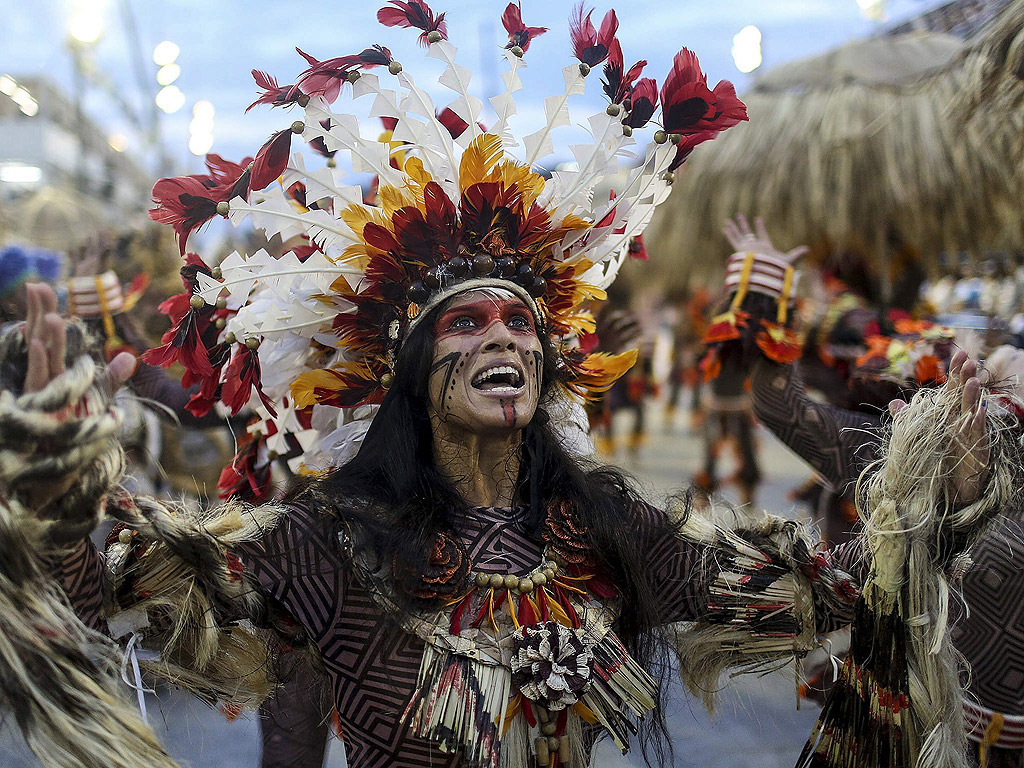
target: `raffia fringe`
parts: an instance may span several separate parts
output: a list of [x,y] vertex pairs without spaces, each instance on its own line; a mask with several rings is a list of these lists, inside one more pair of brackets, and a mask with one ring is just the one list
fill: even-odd
[[[859,509],[873,511],[865,526],[872,557],[872,569],[853,631],[851,656],[846,663],[860,680],[872,675],[876,681],[866,689],[839,686],[823,710],[822,719],[799,764],[803,766],[848,766],[852,768],[962,768],[968,766],[956,653],[949,640],[948,613],[951,587],[949,574],[1019,490],[1022,448],[1020,426],[996,407],[986,409],[990,458],[986,485],[976,502],[959,508],[951,496],[949,442],[960,430],[962,416],[959,393],[950,387],[920,392],[895,419],[892,434],[876,472],[863,474],[858,493]],[[872,754],[862,746],[884,732],[893,742],[886,754]],[[871,717],[851,718],[847,713],[870,704]],[[893,701],[899,702],[899,730],[895,729]],[[895,657],[881,656],[899,650]]]
[[[256,539],[277,523],[282,508],[269,505],[254,507],[236,502],[203,514],[176,513],[154,500],[140,500],[137,513],[118,509],[117,516],[141,534],[142,545],[113,543],[106,559],[112,571],[108,616],[115,617],[122,612],[144,610],[148,618],[147,644],[162,651],[159,662],[143,662],[146,670],[193,693],[210,703],[224,702],[245,709],[255,708],[273,690],[271,655],[265,636],[242,621],[262,622],[266,614],[265,598],[228,564],[227,547]],[[137,555],[130,548],[139,547],[143,554]]]
[[721,675],[729,669],[735,674],[764,672],[782,665],[815,647],[814,590],[827,591],[827,585],[813,585],[797,568],[809,559],[814,540],[811,532],[795,522],[771,516],[754,519],[749,517],[711,518],[692,512],[685,522],[682,535],[695,541],[713,543],[719,553],[718,572],[711,586],[706,618],[693,624],[676,625],[671,628],[682,681],[689,691],[700,698],[709,711],[713,711]]
[[47,550],[50,524],[42,522],[15,502],[0,504],[0,702],[13,712],[28,745],[44,765],[59,768],[136,768],[141,765],[168,768],[177,764],[166,754],[149,727],[139,719],[137,710],[124,698],[117,673],[120,650],[106,638],[85,628],[67,605],[48,572],[39,553]]

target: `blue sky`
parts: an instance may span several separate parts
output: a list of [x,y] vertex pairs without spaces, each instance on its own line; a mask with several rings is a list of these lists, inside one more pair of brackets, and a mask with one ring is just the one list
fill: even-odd
[[[186,151],[191,108],[197,99],[209,99],[216,108],[213,151],[235,160],[254,152],[269,134],[288,125],[294,117],[264,108],[242,115],[257,93],[249,72],[255,66],[289,83],[303,67],[294,45],[320,58],[352,53],[376,41],[388,46],[425,87],[442,68],[415,48],[413,31],[379,27],[374,16],[379,4],[339,0],[311,3],[288,0],[38,0],[33,3],[10,3],[6,10],[0,48],[0,71],[14,76],[44,74],[70,88],[73,71],[66,45],[68,23],[76,8],[85,4],[102,7],[106,31],[94,48],[98,68],[130,104],[143,104],[119,8],[127,2],[134,12],[147,74],[155,84],[156,67],[150,58],[154,45],[167,38],[181,46],[179,86],[188,99],[185,108],[161,119],[164,142],[181,170],[197,170],[201,162]],[[750,23],[763,30],[765,66],[818,52],[872,32],[873,24],[862,18],[855,0],[713,0],[709,2],[635,0],[619,6],[619,37],[627,63],[643,58],[650,62],[645,74],[662,81],[674,53],[684,45],[696,51],[712,81],[732,79],[741,92],[750,79],[736,71],[730,53],[733,34]],[[552,28],[535,42],[527,56],[526,91],[517,98],[525,132],[535,130],[543,97],[561,91],[560,69],[571,61],[567,22],[575,0],[522,0],[525,23]],[[447,11],[450,41],[460,48],[459,61],[474,70],[478,95],[495,88],[500,62],[493,52],[507,40],[499,19],[506,0],[455,0],[433,3],[434,12]],[[109,131],[128,135],[130,152],[142,145],[112,100],[93,89],[86,101],[87,114]],[[889,21],[898,21],[941,4],[938,0],[889,0]],[[599,78],[591,75],[585,105],[601,108]],[[429,88],[441,106],[451,97],[444,89]],[[597,22],[610,5],[597,5],[594,16]],[[572,115],[578,120],[586,116],[585,107]]]

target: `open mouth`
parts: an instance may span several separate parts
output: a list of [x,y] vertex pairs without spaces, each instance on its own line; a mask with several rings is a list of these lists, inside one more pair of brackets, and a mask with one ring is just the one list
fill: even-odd
[[523,385],[523,375],[516,367],[506,365],[492,367],[482,371],[475,376],[471,383],[475,389],[486,392],[505,393],[517,392]]

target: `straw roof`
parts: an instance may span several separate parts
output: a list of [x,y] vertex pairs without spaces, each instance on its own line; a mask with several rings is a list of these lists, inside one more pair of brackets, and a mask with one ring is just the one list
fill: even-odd
[[1004,245],[1011,200],[1016,203],[1016,175],[998,141],[978,141],[951,118],[948,107],[963,79],[955,64],[961,44],[948,36],[913,34],[856,42],[830,53],[785,66],[765,75],[754,89],[744,96],[751,119],[698,149],[678,173],[671,199],[661,207],[644,236],[658,276],[675,285],[693,276],[716,277],[728,246],[719,231],[725,219],[739,213],[764,217],[777,244],[784,249],[803,243],[829,243],[836,248],[855,246],[870,258],[887,263],[886,237],[896,235],[929,259],[941,251],[967,249],[981,244]]
[[102,207],[93,200],[68,189],[47,186],[26,197],[13,206],[15,226],[7,234],[10,238],[23,240],[44,247],[59,250],[66,250],[87,240],[109,226],[108,220]]
[[966,85],[955,105],[960,117],[968,117],[980,112],[993,116],[1001,115],[1003,119],[1013,118],[1017,127],[1021,126],[1021,113],[1024,106],[1024,0],[1012,0],[1005,9],[978,33],[968,45],[964,67]]

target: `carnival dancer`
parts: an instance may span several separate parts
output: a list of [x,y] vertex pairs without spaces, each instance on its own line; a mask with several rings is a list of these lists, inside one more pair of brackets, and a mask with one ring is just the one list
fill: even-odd
[[[1015,504],[1004,509],[1005,519],[970,552],[974,563],[963,577],[963,596],[969,609],[952,630],[953,641],[971,667],[963,703],[965,727],[972,743],[972,764],[993,767],[1020,766],[1024,754],[1024,698],[1015,682],[1024,669],[1024,659],[1017,650],[1024,636],[1024,624],[1018,607],[1024,598],[1024,523]],[[878,466],[879,450],[886,436],[882,413],[894,395],[937,382],[942,344],[948,345],[949,336],[936,325],[930,332],[933,342],[919,341],[922,354],[911,354],[910,344],[895,341],[905,352],[890,356],[904,361],[905,371],[877,371],[892,383],[875,391],[891,393],[884,397],[874,396],[877,415],[816,402],[806,395],[798,363],[767,355],[763,345],[750,345],[742,363],[750,378],[754,410],[759,420],[819,473],[838,496],[855,504],[855,487],[862,472]],[[777,263],[790,264],[802,254],[799,248],[784,255],[773,246],[762,221],[753,230],[740,215],[723,230],[737,254],[755,253],[769,270]],[[1020,394],[1024,367],[1014,349],[1000,348],[991,360],[990,380]],[[974,375],[974,366],[961,351],[947,360],[952,381]],[[764,279],[751,290],[781,302],[779,288]],[[869,397],[870,388],[859,387],[859,398]],[[1018,408],[1016,400],[1005,400],[1003,406]],[[894,414],[901,408],[898,399],[891,408]],[[883,337],[876,336],[875,347]],[[760,270],[755,260],[754,273]]]
[[[816,633],[855,617],[868,653],[849,662],[850,686],[836,702],[871,714],[842,723],[823,721],[800,764],[838,765],[839,755],[859,754],[863,765],[896,767],[936,753],[955,765],[962,730],[948,715],[959,691],[949,674],[942,601],[946,569],[1018,487],[1016,421],[981,406],[993,400],[972,376],[913,401],[895,422],[891,451],[864,504],[874,512],[867,540],[828,557],[795,522],[768,516],[736,530],[649,506],[617,470],[587,464],[567,452],[549,418],[564,389],[606,388],[634,358],[585,357],[556,342],[592,326],[578,303],[601,294],[691,147],[746,116],[730,84],[709,88],[691,53],[681,52],[660,93],[662,129],[615,199],[602,203],[593,194],[632,133],[653,115],[655,85],[614,77],[623,71],[612,11],[597,31],[581,8],[572,26],[578,62],[564,70],[567,99],[607,57],[612,105],[589,122],[597,140],[575,169],[545,181],[530,170],[562,117],[563,96],[549,102],[547,127],[522,139],[526,159],[512,157],[505,118],[484,133],[441,17],[419,2],[395,2],[378,14],[384,24],[419,27],[431,54],[450,64],[440,83],[459,92],[454,109],[467,126],[463,145],[437,124],[431,100],[383,47],[311,65],[294,86],[281,87],[260,72],[268,103],[300,103],[306,116],[272,139],[236,179],[168,179],[157,184],[158,215],[175,224],[182,239],[217,209],[238,221],[249,216],[273,232],[300,226],[316,251],[305,259],[230,256],[215,273],[194,255],[185,269],[196,289],[156,357],[183,361],[209,397],[240,408],[254,391],[267,412],[262,435],[293,437],[313,447],[319,437],[355,456],[273,505],[233,505],[199,519],[114,492],[120,468],[115,422],[95,367],[63,325],[38,305],[27,326],[1,336],[0,535],[10,556],[0,559],[0,690],[36,752],[56,766],[171,766],[152,735],[110,691],[111,645],[82,627],[48,585],[51,566],[81,619],[126,644],[125,677],[142,688],[141,671],[161,674],[208,700],[255,706],[272,685],[271,643],[309,649],[326,667],[352,766],[585,767],[595,738],[604,733],[623,751],[638,742],[652,762],[665,755],[660,685],[665,653],[674,646],[689,686],[710,697],[724,668],[762,669],[808,650]],[[303,171],[282,146],[297,131],[350,152],[380,175],[382,207],[371,207],[327,174]],[[356,119],[328,107],[348,83],[395,117],[405,159],[394,168],[389,147],[359,137]],[[301,215],[268,186],[284,171],[286,185],[300,172],[323,205]],[[509,89],[533,34],[510,4]],[[85,538],[101,511],[122,520],[103,559]],[[384,87],[368,66],[386,66],[403,93]],[[367,405],[371,421],[331,416]],[[134,654],[139,646],[160,653],[156,662]],[[493,103],[511,115],[511,93]],[[936,539],[947,545],[923,558]]]

